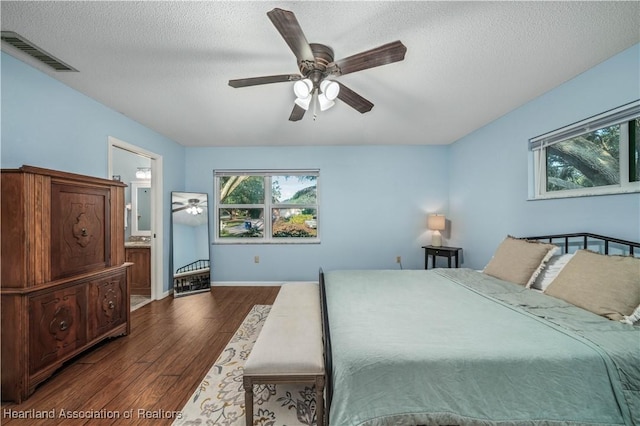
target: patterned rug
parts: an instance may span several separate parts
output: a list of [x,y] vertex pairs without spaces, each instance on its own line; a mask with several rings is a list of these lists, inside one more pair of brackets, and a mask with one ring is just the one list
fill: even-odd
[[[238,426],[245,426],[245,413],[243,381],[243,366],[253,346],[270,310],[270,305],[255,305],[243,322],[183,409],[181,418],[174,421],[173,426],[185,425]],[[316,425],[315,402],[315,390],[313,386],[293,385],[254,385],[254,426],[273,426]]]

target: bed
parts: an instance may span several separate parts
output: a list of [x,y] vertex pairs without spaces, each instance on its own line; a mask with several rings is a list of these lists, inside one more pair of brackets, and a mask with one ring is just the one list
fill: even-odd
[[183,266],[177,269],[173,276],[174,293],[174,297],[178,297],[198,293],[210,291],[210,261],[207,259],[201,259]]
[[[640,325],[633,325],[633,307],[640,305],[640,264],[638,243],[590,234],[563,234],[524,239],[506,237],[483,272],[467,269],[400,270],[344,270],[320,272],[320,285],[327,380],[326,409],[329,424],[342,426],[421,425],[513,425],[627,425],[640,424]],[[611,305],[603,285],[623,293],[622,307]],[[564,266],[541,288],[545,271],[561,262]],[[535,256],[523,255],[519,249],[535,251]],[[529,263],[522,273],[519,263]],[[566,291],[580,295],[575,300]],[[576,282],[584,287],[575,292]]]

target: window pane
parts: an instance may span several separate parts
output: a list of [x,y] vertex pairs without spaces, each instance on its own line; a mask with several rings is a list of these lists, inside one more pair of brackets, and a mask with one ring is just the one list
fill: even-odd
[[316,204],[316,186],[317,176],[272,176],[272,195],[273,203],[282,204]]
[[220,238],[234,238],[253,237],[262,238],[264,232],[263,209],[259,208],[245,209],[238,209],[226,208],[224,209],[218,209],[219,216],[219,226]]
[[275,238],[287,238],[294,237],[298,238],[317,237],[317,209],[272,209],[272,236]]
[[547,158],[547,191],[555,191],[620,184],[619,143],[619,125],[615,125],[584,134],[580,136],[557,143],[546,148]]
[[219,197],[221,204],[264,204],[264,178],[261,176],[222,176],[220,179]]

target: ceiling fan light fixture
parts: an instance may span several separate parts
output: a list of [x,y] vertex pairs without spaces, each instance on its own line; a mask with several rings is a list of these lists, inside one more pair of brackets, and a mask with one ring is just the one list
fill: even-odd
[[305,79],[299,80],[294,83],[294,92],[297,98],[308,98],[311,93],[313,89],[313,83],[310,79],[306,78]]
[[[322,105],[322,110],[327,109],[334,105],[333,101],[338,98],[349,106],[361,113],[369,112],[374,104],[342,84],[332,80],[324,81],[326,76],[336,77],[404,60],[407,49],[399,40],[376,47],[335,61],[333,48],[319,43],[309,43],[294,13],[277,7],[267,13],[267,15],[295,56],[300,74],[286,74],[229,80],[229,85],[235,88],[274,83],[295,81],[293,87],[297,99],[288,121],[296,122],[302,119],[309,107],[313,104],[313,114],[315,120],[317,108]],[[325,97],[319,98],[320,93]]]
[[186,209],[186,212],[192,215],[197,215],[202,214],[203,210],[201,207],[191,206]]
[[320,90],[325,96],[328,100],[333,101],[337,98],[340,90],[340,86],[337,82],[330,80],[323,80],[320,84]]
[[323,111],[327,111],[325,110],[329,109],[335,105],[335,102],[327,97],[324,93],[322,93],[318,95],[318,101],[320,106],[320,110]]
[[135,174],[137,180],[138,179],[151,179],[151,168],[145,167],[138,167]]
[[303,98],[299,97],[294,100],[295,104],[296,104],[305,110],[305,111],[308,110],[312,99],[312,95],[308,95],[308,96]]

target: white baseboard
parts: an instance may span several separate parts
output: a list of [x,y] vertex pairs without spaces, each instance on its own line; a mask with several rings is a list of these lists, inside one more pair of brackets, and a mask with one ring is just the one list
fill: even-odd
[[163,292],[157,300],[160,300],[170,296],[173,295],[173,288],[172,288],[167,291]]
[[314,283],[318,283],[313,281],[310,282],[306,281],[289,281],[285,282],[281,281],[277,282],[259,281],[250,282],[244,281],[218,281],[210,283],[212,287],[223,286],[280,286],[288,282],[297,282]]

